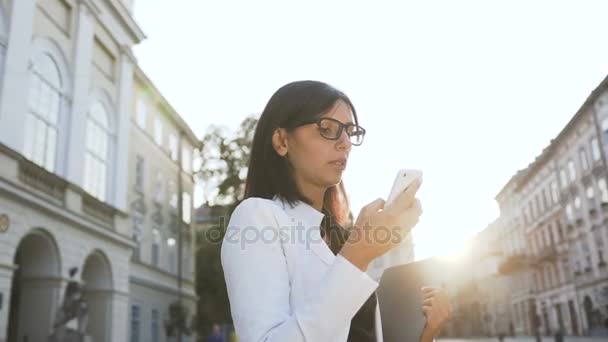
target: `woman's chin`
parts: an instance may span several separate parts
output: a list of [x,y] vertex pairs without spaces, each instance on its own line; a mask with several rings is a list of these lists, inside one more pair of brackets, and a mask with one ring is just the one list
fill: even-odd
[[334,175],[331,176],[326,179],[326,184],[328,184],[330,186],[335,186],[339,184],[342,180],[342,173]]

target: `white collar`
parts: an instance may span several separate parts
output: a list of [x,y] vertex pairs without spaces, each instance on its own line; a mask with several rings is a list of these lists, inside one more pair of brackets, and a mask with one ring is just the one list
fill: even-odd
[[284,201],[275,195],[272,200],[276,203],[290,216],[301,222],[303,224],[308,227],[319,227],[325,215],[324,214],[305,202],[301,201],[297,201],[292,207],[287,201]]

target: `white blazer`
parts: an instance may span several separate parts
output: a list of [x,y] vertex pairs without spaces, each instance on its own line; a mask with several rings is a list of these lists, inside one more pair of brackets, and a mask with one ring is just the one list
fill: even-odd
[[[221,258],[235,329],[240,342],[346,342],[353,317],[378,286],[378,282],[340,255],[334,255],[321,237],[319,227],[324,215],[306,203],[300,201],[294,208],[276,197],[272,200],[259,198],[249,198],[239,204],[232,215],[221,247]],[[379,309],[376,305],[376,323],[377,341],[382,342]]]

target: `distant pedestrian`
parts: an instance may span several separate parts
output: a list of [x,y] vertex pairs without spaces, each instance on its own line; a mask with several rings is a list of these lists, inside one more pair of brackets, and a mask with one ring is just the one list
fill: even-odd
[[208,342],[225,342],[224,336],[221,331],[220,327],[216,322],[214,325],[213,323],[212,333],[208,336],[207,341]]

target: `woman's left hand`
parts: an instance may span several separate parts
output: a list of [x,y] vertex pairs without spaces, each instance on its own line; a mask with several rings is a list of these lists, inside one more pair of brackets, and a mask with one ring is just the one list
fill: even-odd
[[437,337],[445,323],[449,320],[450,316],[451,308],[447,294],[445,290],[439,288],[423,287],[421,290],[423,294],[423,305],[422,310],[426,318],[426,324],[424,328],[421,340],[422,342],[431,341]]

